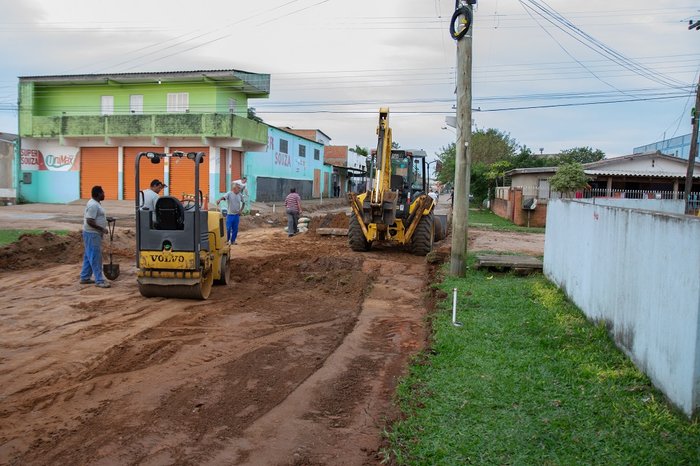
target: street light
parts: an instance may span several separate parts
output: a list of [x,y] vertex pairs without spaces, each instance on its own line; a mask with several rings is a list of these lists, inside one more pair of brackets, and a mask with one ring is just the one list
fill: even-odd
[[427,182],[428,182],[427,186],[427,190],[430,191],[431,190],[430,175],[430,165],[432,164],[436,164],[440,161],[438,160],[432,160],[434,161],[426,162],[427,176]]

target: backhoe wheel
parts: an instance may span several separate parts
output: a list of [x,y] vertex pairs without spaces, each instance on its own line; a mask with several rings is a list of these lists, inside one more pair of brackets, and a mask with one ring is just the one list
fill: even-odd
[[221,259],[220,272],[220,276],[213,282],[217,285],[228,285],[230,281],[230,277],[229,258],[227,255],[222,255]]
[[446,224],[447,222],[446,216],[442,215],[434,215],[434,241],[440,241],[446,238],[447,234],[446,230],[447,226]]
[[349,244],[352,250],[361,252],[364,251],[368,251],[371,247],[371,243],[367,241],[364,235],[361,227],[357,218],[353,215],[350,219],[348,233]]
[[411,248],[411,252],[416,255],[423,256],[427,255],[432,249],[434,234],[434,216],[432,212],[429,214],[421,217],[412,238]]

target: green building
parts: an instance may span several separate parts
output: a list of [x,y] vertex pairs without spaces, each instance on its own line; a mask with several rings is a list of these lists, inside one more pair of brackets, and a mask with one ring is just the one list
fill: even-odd
[[192,164],[186,159],[157,164],[142,163],[138,187],[134,179],[136,155],[142,151],[173,152],[177,150],[206,152],[208,161],[200,166],[200,189],[211,200],[229,189],[231,181],[241,177],[246,152],[265,152],[268,142],[268,126],[248,118],[249,98],[268,98],[270,89],[270,76],[236,70],[192,71],[19,77],[19,198],[31,202],[63,203],[89,198],[92,185],[102,185],[107,199],[135,199],[137,189],[146,189],[151,179],[158,178],[168,184],[165,195],[193,194],[194,186]]

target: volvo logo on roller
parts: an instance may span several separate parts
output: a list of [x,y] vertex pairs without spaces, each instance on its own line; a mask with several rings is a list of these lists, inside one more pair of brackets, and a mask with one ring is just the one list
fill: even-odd
[[178,262],[181,263],[185,262],[185,260],[184,256],[175,256],[155,255],[151,255],[151,259],[153,262],[170,263],[174,263]]

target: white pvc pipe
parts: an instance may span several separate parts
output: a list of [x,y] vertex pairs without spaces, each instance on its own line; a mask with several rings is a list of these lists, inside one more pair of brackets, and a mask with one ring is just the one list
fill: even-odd
[[457,297],[457,288],[453,288],[453,294],[452,319],[452,323],[455,324],[456,322],[456,317]]

